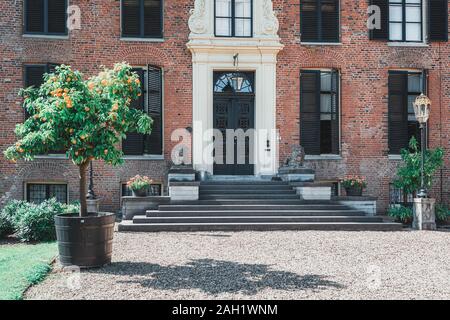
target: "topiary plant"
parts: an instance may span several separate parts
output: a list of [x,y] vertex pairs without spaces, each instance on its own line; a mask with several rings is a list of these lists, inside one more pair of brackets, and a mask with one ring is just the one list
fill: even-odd
[[38,88],[31,87],[20,91],[20,95],[24,98],[24,106],[30,117],[22,124],[17,124],[15,132],[18,137],[18,141],[4,152],[7,159],[14,161],[21,159],[32,160],[35,155],[44,154],[52,150],[64,150],[73,163],[79,167],[80,185],[80,216],[87,216],[86,193],[86,170],[91,160],[104,160],[107,164],[116,165],[122,163],[123,152],[116,147],[126,137],[126,133],[136,131],[143,134],[149,134],[151,130],[152,119],[141,111],[130,107],[130,103],[141,94],[140,89],[141,85],[137,74],[131,72],[131,67],[125,63],[120,63],[115,65],[113,69],[106,69],[90,79],[84,80],[82,74],[78,71],[74,71],[68,66],[63,65],[56,68],[55,74],[45,74],[44,83]]
[[[409,143],[409,149],[402,149],[401,154],[403,164],[398,168],[397,177],[394,181],[394,185],[395,187],[403,190],[405,196],[404,199],[406,205],[407,194],[415,194],[421,185],[421,153],[416,139],[412,137]],[[439,168],[443,165],[444,152],[442,148],[437,148],[433,150],[427,150],[425,156],[424,175],[425,185],[427,188],[431,188],[434,175]]]

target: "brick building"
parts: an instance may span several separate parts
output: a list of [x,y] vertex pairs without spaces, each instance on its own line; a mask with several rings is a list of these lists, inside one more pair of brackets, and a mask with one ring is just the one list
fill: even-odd
[[[359,174],[368,177],[367,194],[378,196],[380,212],[389,204],[390,185],[399,161],[399,151],[418,130],[410,107],[414,97],[425,91],[433,102],[428,131],[428,146],[441,146],[450,153],[450,47],[448,43],[448,2],[441,0],[382,0],[362,1],[340,0],[153,0],[19,0],[1,2],[0,70],[2,87],[0,94],[0,151],[14,142],[14,126],[25,118],[17,92],[22,87],[39,83],[43,73],[50,71],[58,64],[67,64],[79,69],[87,76],[98,73],[102,65],[109,66],[124,60],[134,66],[143,79],[145,93],[137,106],[144,108],[155,120],[155,129],[151,136],[130,135],[123,145],[125,165],[113,168],[94,161],[95,189],[104,210],[117,210],[125,190],[122,185],[134,174],[147,174],[155,180],[154,192],[165,192],[172,150],[177,142],[171,140],[172,131],[181,128],[193,128],[192,157],[195,169],[224,174],[274,175],[294,144],[303,144],[307,153],[306,166],[315,169],[318,179],[335,180],[347,174]],[[61,154],[41,156],[32,162],[8,163],[0,153],[0,197],[2,203],[11,198],[39,201],[53,195],[69,201],[78,197],[78,169]],[[201,157],[202,148],[213,138],[202,139],[203,130],[210,128],[224,129],[235,120],[239,127],[267,130],[267,138],[259,139],[256,147],[268,160],[265,165],[216,167]],[[437,176],[433,196],[448,203],[450,197],[450,161],[447,155],[445,167]],[[368,32],[368,5],[377,5],[380,11],[380,28]],[[227,114],[228,103],[245,111],[238,114]],[[238,91],[233,82],[237,70],[243,85]],[[279,129],[279,136],[269,135],[272,129]],[[67,22],[76,27],[79,21],[79,28],[68,30]],[[274,144],[279,144],[279,155],[275,150]]]

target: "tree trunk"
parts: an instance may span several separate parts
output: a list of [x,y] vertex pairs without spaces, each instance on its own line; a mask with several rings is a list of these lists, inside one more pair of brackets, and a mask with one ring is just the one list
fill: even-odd
[[79,171],[80,183],[79,190],[80,196],[79,194],[80,206],[80,217],[84,217],[88,215],[87,209],[86,194],[86,170],[89,164],[89,162],[88,162],[81,164],[79,167]]

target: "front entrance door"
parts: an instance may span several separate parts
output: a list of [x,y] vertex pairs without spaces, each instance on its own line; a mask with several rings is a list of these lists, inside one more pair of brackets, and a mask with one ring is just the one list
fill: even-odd
[[[254,170],[253,155],[254,149],[253,145],[254,143],[253,130],[247,131],[254,128],[255,117],[254,108],[254,88],[253,84],[254,74],[250,73],[218,72],[214,72],[214,77],[215,81],[214,92],[213,112],[214,128],[219,130],[222,134],[222,140],[218,137],[214,137],[214,160],[213,175],[254,175]],[[242,138],[239,140],[239,131],[227,131],[227,129],[236,130],[241,129],[243,133]],[[232,136],[228,137],[232,132],[234,132]]]

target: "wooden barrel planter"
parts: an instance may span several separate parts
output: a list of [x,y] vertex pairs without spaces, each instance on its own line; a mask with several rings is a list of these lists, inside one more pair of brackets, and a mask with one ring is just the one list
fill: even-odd
[[81,217],[74,215],[55,215],[55,221],[60,263],[65,266],[73,265],[81,268],[96,267],[100,267],[111,262],[112,252],[112,246],[114,231],[115,213],[100,213],[96,215],[90,215],[86,217]]

